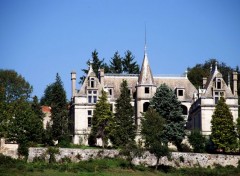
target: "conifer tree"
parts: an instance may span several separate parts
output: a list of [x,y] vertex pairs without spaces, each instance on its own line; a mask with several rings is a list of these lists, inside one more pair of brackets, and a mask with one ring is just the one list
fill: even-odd
[[123,147],[128,144],[132,142],[134,142],[136,135],[136,127],[134,123],[134,111],[132,106],[130,102],[131,102],[130,91],[129,93],[128,85],[126,80],[123,80],[122,84],[121,82],[120,94],[119,98],[116,101],[116,105],[114,117],[114,130],[112,134],[111,140],[114,145],[117,146]]
[[165,141],[164,133],[165,133],[164,129],[165,119],[160,116],[158,112],[154,111],[156,110],[150,107],[144,115],[141,122],[142,126],[141,127],[141,134],[144,140],[145,146],[148,151],[153,154],[157,157],[156,169],[157,169],[159,162],[160,158],[164,156],[169,156],[169,152],[167,143]]
[[126,73],[131,74],[139,74],[139,65],[135,62],[137,61],[133,62],[134,58],[134,57],[131,52],[131,50],[130,52],[129,50],[125,52],[125,57],[123,59],[122,63],[123,67],[123,71]]
[[224,97],[221,97],[216,106],[214,112],[212,116],[211,125],[212,123],[211,130],[212,128],[211,138],[216,148],[221,150],[224,152],[231,151],[235,149],[236,147],[237,138],[234,125],[233,118],[232,114],[228,106],[225,102],[225,101]]
[[101,147],[105,148],[106,145],[107,147],[109,137],[111,132],[112,127],[112,123],[113,117],[112,113],[110,110],[110,105],[107,100],[107,93],[103,90],[102,89],[101,94],[102,94],[96,104],[95,109],[93,113],[92,124],[91,133],[89,137],[94,138],[101,138],[103,146]]
[[111,58],[110,62],[110,66],[109,66],[111,74],[112,73],[122,73],[122,59],[118,52],[119,51],[115,52],[114,56]]
[[163,139],[167,142],[172,142],[179,149],[177,150],[181,150],[181,143],[185,136],[185,121],[182,115],[181,103],[178,100],[173,90],[172,90],[165,84],[161,84],[157,89],[155,94],[152,99],[151,98],[150,104],[165,120],[164,131],[166,132],[164,133],[165,139]]
[[43,121],[44,114],[43,113],[41,109],[40,102],[39,104],[38,98],[39,97],[35,96],[33,97],[33,101],[31,105],[32,109],[40,120]]
[[64,89],[63,84],[60,77],[58,73],[57,73],[55,82],[48,86],[46,89],[47,91],[49,88],[49,93],[44,95],[47,100],[48,98],[48,101],[51,106],[51,111],[52,131],[52,135],[55,140],[59,140],[58,141],[61,145],[61,142],[67,142],[69,139],[68,120],[68,113],[67,106],[66,93]]
[[[106,68],[107,71],[108,69],[107,65],[104,64],[104,59],[101,60],[99,59],[97,50],[94,50],[92,53],[92,60],[91,58],[92,66],[93,70],[97,77],[98,75],[98,70],[101,68],[107,67]],[[82,84],[84,81],[86,77],[85,75],[88,73],[88,68],[86,69],[82,69],[82,70],[84,73],[84,75],[80,77],[80,83]],[[87,63],[88,67],[90,64],[90,60],[88,60]]]

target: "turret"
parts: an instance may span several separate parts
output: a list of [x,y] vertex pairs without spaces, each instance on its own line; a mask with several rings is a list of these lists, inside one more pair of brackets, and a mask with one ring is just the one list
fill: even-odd
[[136,87],[137,94],[136,96],[137,108],[136,113],[137,118],[136,122],[138,125],[142,122],[140,122],[141,114],[142,112],[146,112],[148,108],[150,99],[152,98],[156,91],[156,85],[155,85],[153,77],[149,63],[146,51],[146,47],[145,46],[144,56],[140,74],[138,80]]

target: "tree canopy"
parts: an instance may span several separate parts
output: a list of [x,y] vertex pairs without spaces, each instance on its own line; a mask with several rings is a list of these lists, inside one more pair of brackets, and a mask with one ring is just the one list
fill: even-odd
[[[192,68],[188,68],[188,77],[189,79],[196,88],[201,87],[202,87],[202,81],[203,77],[209,77],[211,71],[210,70],[211,67],[214,67],[212,68],[213,70],[216,63],[218,64],[218,70],[222,73],[224,81],[227,83],[228,81],[228,74],[232,74],[233,71],[238,71],[235,69],[231,68],[231,67],[226,65],[224,62],[220,62],[215,59],[210,59],[204,62],[206,63],[203,64],[197,64],[193,67]],[[230,79],[231,83],[232,85],[232,79]]]
[[116,106],[115,110],[114,119],[114,131],[113,129],[111,140],[114,145],[120,147],[124,147],[128,144],[132,142],[135,142],[136,132],[136,127],[134,123],[134,110],[132,105],[131,104],[131,100],[130,93],[128,87],[127,81],[123,80],[121,84],[120,91],[120,95],[116,102],[115,106]]
[[115,52],[114,56],[111,58],[110,62],[110,66],[109,66],[111,74],[112,73],[122,73],[123,69],[122,71],[122,59],[118,52]]
[[166,132],[164,128],[165,120],[166,119],[162,118],[156,110],[150,107],[146,112],[143,117],[141,121],[142,126],[141,127],[141,134],[143,138],[145,146],[145,147],[150,153],[154,154],[157,158],[156,169],[159,163],[159,159],[164,156],[169,156],[168,144],[166,143],[164,133]]
[[131,51],[128,50],[125,52],[125,56],[122,61],[123,69],[124,72],[130,74],[139,74],[140,71],[139,66],[135,60],[134,62],[134,57]]
[[59,143],[64,142],[69,139],[69,132],[68,127],[69,127],[68,106],[66,96],[66,92],[62,83],[61,78],[57,72],[55,82],[51,84],[46,87],[44,96],[42,97],[41,102],[43,105],[47,105],[51,107],[51,113],[52,129],[47,131],[51,131],[53,139],[58,140]]
[[102,94],[97,102],[95,106],[95,109],[93,113],[92,121],[92,125],[90,137],[93,137],[94,139],[99,138],[101,138],[102,142],[103,146],[102,144],[103,149],[108,144],[108,140],[110,136],[111,131],[113,122],[113,115],[111,111],[110,110],[110,105],[107,100],[107,93],[103,90],[102,89],[101,94]]
[[211,130],[212,128],[211,139],[213,141],[214,145],[217,149],[219,149],[223,150],[223,152],[227,151],[231,151],[235,149],[236,148],[237,140],[237,136],[235,130],[232,113],[231,112],[228,106],[225,101],[224,97],[221,97],[216,106],[214,112],[212,116],[211,125],[212,123]]
[[171,142],[175,145],[176,145],[179,150],[181,150],[181,143],[185,136],[185,121],[182,115],[181,103],[178,100],[173,90],[166,85],[167,84],[161,84],[157,89],[155,94],[151,100],[150,103],[151,107],[153,107],[165,120],[164,130],[165,130],[164,136],[165,138],[164,140],[167,142]]
[[16,72],[12,70],[0,70],[0,131],[0,136],[3,137],[9,138],[9,140],[17,142],[19,145],[19,154],[23,155],[27,155],[28,152],[27,147],[29,147],[31,143],[36,143],[41,142],[42,135],[43,131],[43,127],[42,118],[39,108],[40,108],[37,97],[33,97],[33,101],[30,101],[32,90],[32,86],[20,75]]
[[1,68],[0,73],[0,101],[3,102],[9,103],[14,101],[20,99],[28,100],[29,99],[33,89],[32,87],[23,77],[13,70],[2,70]]
[[[98,75],[98,70],[101,68],[107,67],[108,70],[110,68],[105,64],[104,63],[104,59],[101,60],[99,59],[97,50],[94,50],[92,53],[92,59],[87,61],[87,64],[89,67],[90,63],[91,62],[92,62],[92,66],[93,70],[96,75],[97,77]],[[82,69],[82,70],[84,73],[84,75],[80,77],[80,83],[82,84],[84,81],[88,72],[88,69]]]

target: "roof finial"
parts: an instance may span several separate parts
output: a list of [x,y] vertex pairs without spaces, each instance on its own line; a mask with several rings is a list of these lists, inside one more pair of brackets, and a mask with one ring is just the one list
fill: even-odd
[[216,60],[215,65],[215,71],[217,71],[217,66],[218,62]]
[[90,58],[89,63],[89,70],[93,71],[91,70],[93,70],[92,67],[93,62]]

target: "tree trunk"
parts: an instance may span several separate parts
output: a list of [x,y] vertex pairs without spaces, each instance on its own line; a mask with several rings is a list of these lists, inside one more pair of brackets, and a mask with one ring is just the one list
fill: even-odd
[[159,169],[158,168],[160,157],[157,157],[157,162],[156,163],[155,170]]

